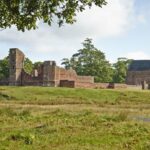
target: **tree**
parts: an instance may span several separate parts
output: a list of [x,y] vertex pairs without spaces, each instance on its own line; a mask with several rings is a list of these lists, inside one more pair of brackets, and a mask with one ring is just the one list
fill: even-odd
[[35,69],[39,69],[37,68],[42,64],[44,63],[39,61],[37,63],[36,61],[33,65],[34,70]]
[[65,70],[66,68],[67,70],[71,68],[72,65],[69,59],[68,58],[64,58],[63,57],[62,62],[61,64],[65,66]]
[[31,74],[33,69],[33,65],[31,60],[29,58],[25,58],[24,65],[24,70],[26,73]]
[[132,60],[125,58],[118,58],[118,61],[113,65],[114,69],[114,73],[113,82],[118,83],[124,83],[126,79],[127,71],[128,67]]
[[23,31],[26,29],[30,30],[31,29],[36,29],[37,27],[36,25],[37,21],[42,20],[50,25],[51,25],[52,21],[56,18],[58,19],[58,24],[61,26],[64,22],[67,23],[71,24],[75,21],[74,16],[75,18],[77,12],[82,12],[85,8],[87,6],[91,7],[93,3],[97,6],[102,7],[102,6],[107,4],[106,0],[0,0],[0,28],[5,28],[13,26],[11,25],[16,25],[18,29]]
[[[9,77],[9,56],[5,57],[4,59],[0,60],[0,79],[7,78]],[[29,58],[25,58],[24,65],[24,70],[26,73],[31,74],[34,67],[31,60]]]
[[8,78],[9,76],[9,58],[7,57],[3,58],[5,59],[0,60],[0,79]]
[[106,59],[104,53],[99,50],[93,46],[95,45],[92,44],[92,40],[87,38],[83,43],[83,48],[79,50],[78,51],[77,53],[73,54],[71,58],[69,59],[63,59],[62,65],[64,65],[67,69],[70,67],[74,69],[77,73],[79,75],[87,75],[94,76],[96,82],[108,82],[112,81],[112,73],[113,71],[111,66],[107,60]]

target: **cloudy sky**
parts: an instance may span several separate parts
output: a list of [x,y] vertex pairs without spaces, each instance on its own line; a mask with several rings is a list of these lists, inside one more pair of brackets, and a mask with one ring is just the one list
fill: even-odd
[[38,30],[32,31],[27,31],[23,33],[21,31],[17,31],[15,28],[7,29],[0,31],[0,59],[8,55],[9,48],[18,48],[22,50],[26,55],[28,57],[34,61],[52,60],[56,60],[60,64],[62,58],[68,58],[79,49],[82,48],[81,43],[87,38],[92,38],[95,46],[99,49],[104,52],[107,58],[111,62],[115,62],[118,57],[125,57],[135,59],[150,59],[150,9],[150,0],[108,0],[108,5],[102,8],[94,7],[83,12],[78,14],[76,18],[77,22],[72,25],[64,25],[63,27],[59,28],[55,23],[50,27],[45,24],[40,23]]

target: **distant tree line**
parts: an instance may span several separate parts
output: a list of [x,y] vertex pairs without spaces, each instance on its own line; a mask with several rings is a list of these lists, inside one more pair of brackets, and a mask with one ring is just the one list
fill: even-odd
[[[92,39],[87,38],[82,44],[83,46],[84,47],[76,52],[78,53],[73,54],[71,58],[65,58],[62,60],[62,64],[66,69],[70,69],[70,68],[74,69],[77,73],[79,75],[94,76],[95,82],[109,82],[120,83],[124,83],[126,79],[126,75],[128,67],[132,60],[130,60],[126,58],[118,58],[117,62],[113,64],[106,60],[105,54],[94,46],[92,43]],[[4,59],[0,60],[0,79],[9,77],[9,57],[5,57]],[[25,58],[24,65],[24,69],[26,73],[31,74],[33,69],[37,69],[40,64],[42,64],[42,62],[38,62],[32,63],[32,62],[29,58]]]
[[85,75],[94,76],[95,82],[107,82],[120,83],[124,83],[126,79],[126,75],[128,67],[132,60],[130,60],[126,58],[118,58],[117,62],[113,64],[109,63],[109,61],[107,61],[104,53],[96,48],[92,43],[92,39],[87,38],[82,44],[83,46],[84,47],[76,52],[78,53],[73,54],[71,58],[64,58],[62,61],[62,65],[67,69],[71,68],[75,70],[76,70],[77,74],[80,75]]

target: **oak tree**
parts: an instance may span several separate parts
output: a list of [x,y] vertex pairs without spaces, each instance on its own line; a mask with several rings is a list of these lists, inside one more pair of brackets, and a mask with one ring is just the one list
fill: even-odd
[[118,58],[118,60],[114,65],[113,63],[114,71],[113,82],[116,83],[125,83],[127,74],[128,67],[132,61],[131,59],[123,58]]
[[94,76],[96,82],[111,82],[112,80],[112,75],[113,71],[110,63],[106,60],[105,55],[104,53],[96,48],[95,47],[92,43],[92,40],[87,38],[83,43],[83,48],[79,50],[78,51],[77,53],[73,54],[71,58],[69,59],[63,59],[62,63],[65,67],[67,69],[70,67],[74,69],[77,73],[79,75]]
[[75,17],[77,13],[78,12],[82,12],[87,6],[92,7],[90,6],[95,5],[101,7],[107,4],[106,0],[0,0],[0,28],[4,28],[10,27],[13,25],[17,26],[17,29],[20,30],[24,31],[26,29],[28,30],[37,28],[37,21],[42,20],[50,25],[53,22],[54,18],[57,18],[60,27],[63,23],[67,23],[71,24],[75,22]]
[[9,58],[7,57],[3,58],[5,59],[0,60],[0,79],[4,79],[9,77]]

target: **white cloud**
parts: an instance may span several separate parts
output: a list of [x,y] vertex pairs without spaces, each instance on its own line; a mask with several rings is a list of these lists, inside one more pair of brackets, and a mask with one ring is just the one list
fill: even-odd
[[142,51],[135,51],[137,52],[132,52],[128,53],[126,57],[130,59],[141,60],[150,59],[150,55],[149,55]]
[[144,14],[140,14],[137,19],[138,19],[139,22],[145,24],[147,22],[146,17]]
[[[126,32],[132,25],[132,19],[134,16],[134,0],[126,1],[128,0],[108,0],[108,5],[104,6],[102,9],[98,7],[94,6],[90,9],[85,10],[84,12],[77,15],[77,22],[73,25],[65,25],[59,29],[55,23],[51,28],[43,24],[39,26],[39,29],[35,31],[28,31],[24,33],[20,32],[13,28],[5,30],[0,33],[0,43],[5,43],[5,47],[14,47],[23,48],[24,51],[34,59],[38,60],[37,56],[42,57],[42,54],[44,59],[48,59],[49,56],[54,56],[54,59],[58,59],[70,56],[74,52],[80,48],[80,43],[87,37],[93,38],[96,40],[100,38],[103,38],[119,36]],[[1,52],[1,47],[0,50]]]

